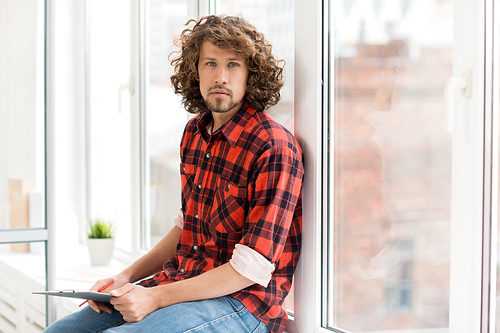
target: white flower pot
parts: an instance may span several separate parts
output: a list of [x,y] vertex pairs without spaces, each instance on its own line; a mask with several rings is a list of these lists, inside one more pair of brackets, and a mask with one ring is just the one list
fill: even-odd
[[111,261],[113,255],[114,245],[114,238],[88,238],[87,243],[89,251],[90,256],[91,264],[95,266],[99,266],[108,265]]

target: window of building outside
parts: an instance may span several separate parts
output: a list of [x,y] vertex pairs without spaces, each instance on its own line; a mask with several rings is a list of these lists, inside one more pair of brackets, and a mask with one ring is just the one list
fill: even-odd
[[451,176],[451,133],[447,132],[443,94],[446,82],[452,75],[453,25],[453,0],[352,1],[330,0],[330,11],[332,19],[333,75],[330,80],[332,88],[331,138],[329,169],[329,197],[331,201],[328,218],[329,238],[328,278],[326,287],[327,327],[356,332],[438,329],[432,332],[446,332],[449,325]]

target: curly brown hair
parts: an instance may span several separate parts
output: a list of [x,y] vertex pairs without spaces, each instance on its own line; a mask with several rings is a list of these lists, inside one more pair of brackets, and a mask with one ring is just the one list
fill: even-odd
[[265,38],[263,34],[257,31],[255,27],[242,18],[238,17],[222,15],[212,15],[203,17],[198,21],[191,19],[186,24],[196,23],[192,28],[185,29],[174,42],[180,50],[172,52],[171,56],[176,55],[171,61],[175,73],[170,78],[176,94],[180,94],[186,110],[191,113],[204,113],[208,111],[199,88],[198,63],[202,44],[208,40],[223,49],[232,49],[239,53],[246,61],[249,70],[245,95],[243,101],[245,105],[257,110],[265,110],[278,103],[281,97],[280,90],[284,83],[283,73],[284,60],[277,60],[272,53],[272,46]]

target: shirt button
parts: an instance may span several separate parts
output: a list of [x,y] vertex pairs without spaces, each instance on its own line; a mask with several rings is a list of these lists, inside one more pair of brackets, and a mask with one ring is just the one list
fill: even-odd
[[193,246],[193,248],[195,251],[198,250],[198,246],[194,245],[196,246]]
[[198,219],[198,215],[197,214],[194,216],[197,220]]
[[206,156],[207,160],[208,159],[211,157],[210,153],[207,153]]
[[186,271],[184,269],[180,269],[180,272],[183,273]]
[[201,183],[200,185],[199,183],[198,188],[201,189],[202,187]]

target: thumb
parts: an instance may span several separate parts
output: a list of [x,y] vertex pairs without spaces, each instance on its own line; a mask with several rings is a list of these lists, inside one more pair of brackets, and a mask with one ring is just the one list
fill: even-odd
[[128,283],[123,286],[123,287],[110,291],[110,294],[114,297],[120,297],[134,289],[134,285],[130,283]]

